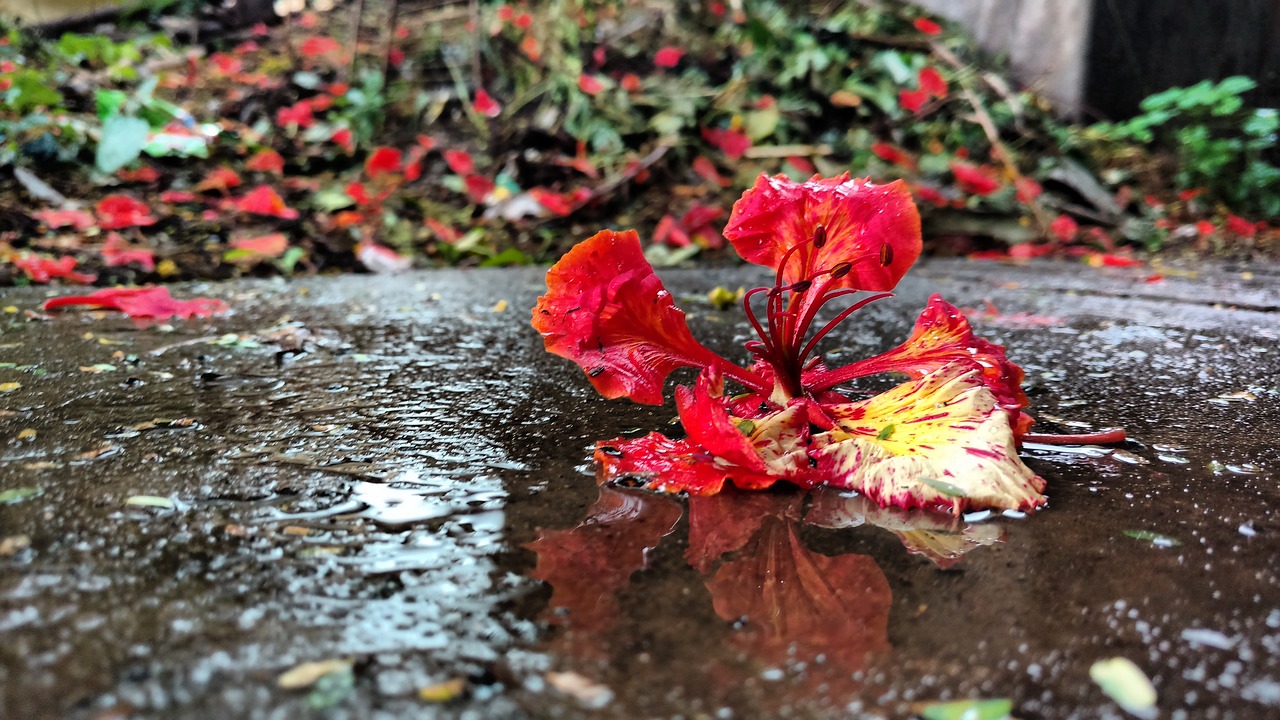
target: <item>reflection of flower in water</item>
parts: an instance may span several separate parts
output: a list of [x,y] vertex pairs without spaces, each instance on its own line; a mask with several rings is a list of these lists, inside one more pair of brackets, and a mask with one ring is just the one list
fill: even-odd
[[[857,673],[891,649],[887,629],[893,591],[873,557],[851,553],[828,556],[809,549],[799,538],[799,522],[832,529],[874,524],[897,534],[910,551],[925,555],[941,567],[951,566],[968,550],[1003,539],[998,525],[968,525],[930,513],[883,510],[860,496],[827,490],[811,493],[735,492],[689,499],[689,546],[685,556],[691,568],[704,576],[716,615],[737,628],[730,641],[764,666],[809,668],[796,691],[807,692],[822,683],[832,698],[858,692]],[[539,555],[532,575],[552,585],[552,595],[542,620],[565,629],[555,648],[572,656],[602,659],[609,653],[605,637],[618,621],[618,594],[646,564],[646,554],[675,529],[682,509],[670,498],[643,492],[604,487],[584,520],[572,529],[545,531],[528,547]],[[737,682],[738,674],[713,659],[711,672],[727,685]]]
[[[800,541],[795,528],[803,495],[755,495],[749,504],[759,506],[765,500],[773,507],[754,515],[754,529],[742,543],[722,542],[724,534],[691,532],[689,556],[705,568],[719,556],[734,553],[716,569],[707,583],[717,615],[729,622],[744,621],[735,641],[764,663],[780,665],[791,659],[808,662],[820,657],[844,674],[865,668],[871,658],[889,649],[887,626],[892,595],[887,579],[870,555],[846,554],[830,557],[809,550]],[[746,498],[728,494],[690,499],[691,528],[720,528],[732,525],[736,507],[742,507]],[[699,542],[700,537],[710,542],[711,548]]]

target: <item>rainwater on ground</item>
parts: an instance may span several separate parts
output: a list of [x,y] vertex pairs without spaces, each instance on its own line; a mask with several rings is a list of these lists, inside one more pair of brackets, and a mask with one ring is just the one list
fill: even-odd
[[[1024,367],[1038,430],[1072,433],[1123,425],[1132,440],[1122,446],[1025,447],[1024,459],[1048,481],[1049,507],[1033,515],[975,513],[960,519],[879,510],[852,494],[777,492],[685,499],[597,487],[589,458],[595,440],[674,428],[674,410],[601,400],[575,365],[546,354],[528,321],[541,270],[455,271],[185,287],[229,301],[232,316],[143,327],[112,313],[80,313],[30,320],[47,289],[5,290],[0,325],[0,718],[172,718],[909,717],[922,702],[1009,697],[1018,718],[1127,718],[1088,676],[1094,661],[1124,656],[1153,680],[1160,718],[1260,718],[1280,716],[1280,449],[1280,276],[1223,271],[1147,284],[1140,272],[1045,264],[1023,268],[935,261],[916,268],[892,299],[865,309],[829,342],[833,365],[875,353],[901,341],[931,292],[976,310],[974,326]],[[717,312],[703,299],[710,288],[759,285],[754,269],[663,273],[698,338],[737,359],[747,330],[740,311]],[[339,670],[296,690],[278,687],[282,672],[322,660]]]

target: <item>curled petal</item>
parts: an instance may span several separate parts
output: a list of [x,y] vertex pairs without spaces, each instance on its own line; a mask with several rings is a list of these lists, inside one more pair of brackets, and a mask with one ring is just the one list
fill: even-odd
[[674,369],[685,366],[707,367],[724,361],[693,339],[683,315],[643,255],[637,233],[605,230],[575,246],[547,272],[548,293],[540,297],[533,313],[533,325],[542,335],[548,351],[574,361],[581,366],[596,389],[607,398],[627,397],[639,403],[661,404],[664,380]]
[[699,446],[724,462],[758,473],[768,473],[768,467],[744,430],[755,428],[755,421],[743,420],[736,423],[726,409],[721,397],[723,384],[717,375],[705,372],[699,376],[695,387],[678,387],[676,391],[677,406],[681,423],[688,434],[689,441]]
[[887,372],[901,372],[913,378],[922,378],[957,360],[972,360],[982,367],[981,381],[994,393],[998,403],[1009,415],[1020,436],[1030,424],[1030,418],[1020,412],[1030,403],[1020,385],[1025,375],[1020,367],[1008,360],[1003,347],[975,335],[967,319],[962,312],[935,293],[917,320],[911,336],[899,346],[883,354],[807,378],[806,383],[815,390],[827,389],[858,377]]
[[1018,457],[1008,415],[999,408],[994,395],[981,379],[981,367],[962,360],[864,401],[826,408],[837,420],[838,430],[815,437],[817,448],[812,454],[828,485],[857,490],[884,506],[939,508],[958,514],[969,508],[1033,509],[1046,502],[1041,493],[1045,484]]
[[[724,233],[744,260],[776,269],[785,261],[781,277],[788,284],[808,279],[818,272],[848,264],[849,270],[840,277],[832,276],[833,286],[880,291],[892,290],[921,253],[920,217],[907,188],[900,180],[883,186],[862,179],[852,181],[847,173],[838,177],[797,183],[783,176],[763,177],[736,202]],[[827,240],[819,248],[809,242],[821,226]],[[802,246],[788,258],[787,251],[794,246]]]

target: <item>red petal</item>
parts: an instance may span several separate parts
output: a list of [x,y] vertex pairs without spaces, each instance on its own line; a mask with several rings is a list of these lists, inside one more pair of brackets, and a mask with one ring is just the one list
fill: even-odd
[[375,178],[382,174],[399,172],[401,168],[402,155],[400,150],[389,147],[378,147],[369,156],[365,164],[365,172],[371,178]]
[[816,373],[806,384],[815,389],[827,389],[858,377],[887,372],[901,372],[916,380],[957,360],[972,360],[982,366],[982,381],[995,395],[998,403],[1007,412],[1019,433],[1024,430],[1021,410],[1030,403],[1020,385],[1025,374],[1021,368],[1007,359],[1003,346],[988,341],[975,335],[968,321],[962,312],[935,294],[917,320],[911,336],[902,344],[886,353],[822,373]]
[[731,159],[740,158],[751,145],[751,140],[744,132],[724,129],[710,129],[704,128],[701,133],[704,140],[721,150]]
[[931,36],[940,34],[943,28],[937,23],[926,18],[918,18],[913,21],[913,26],[922,33]]
[[932,67],[925,67],[919,73],[918,77],[919,89],[935,97],[944,97],[947,92],[947,84],[937,69]]
[[232,207],[246,213],[278,217],[284,219],[295,219],[299,217],[299,212],[288,207],[278,193],[268,185],[260,185],[248,193],[230,202]]
[[694,388],[682,386],[676,389],[677,406],[681,424],[688,434],[689,441],[708,451],[718,459],[749,471],[754,474],[765,474],[769,472],[762,458],[750,440],[733,420],[725,408],[721,399],[723,388],[723,381],[704,372],[698,378]]
[[706,367],[723,361],[694,340],[679,309],[643,255],[636,231],[619,232],[605,230],[573,247],[547,273],[548,293],[540,297],[533,313],[533,326],[542,334],[548,351],[579,363],[599,392],[609,398],[628,397],[638,403],[662,404],[664,379],[676,368],[685,366]]
[[99,227],[104,230],[110,230],[141,226],[148,226],[156,223],[156,219],[150,216],[148,206],[141,202],[125,195],[113,194],[102,199],[96,206]]
[[596,95],[605,89],[604,85],[596,76],[583,73],[579,75],[578,86],[581,91],[589,95]]
[[850,263],[850,273],[833,281],[834,286],[880,291],[893,289],[921,252],[920,217],[907,188],[900,180],[883,186],[864,180],[850,180],[847,173],[838,177],[796,183],[781,175],[770,178],[762,175],[734,206],[724,234],[742,257],[748,261],[776,269],[790,247],[811,241],[819,225],[825,229],[826,244],[818,250],[810,244],[793,253],[782,276],[785,282],[793,283],[843,263]]
[[490,118],[497,117],[501,112],[501,106],[482,88],[477,90],[473,104],[473,108],[479,113]]
[[200,297],[185,301],[174,300],[166,286],[142,288],[114,288],[101,290],[88,295],[59,297],[46,301],[43,306],[46,311],[70,306],[83,305],[96,308],[119,310],[135,318],[165,318],[176,316],[184,319],[194,316],[206,316],[227,311],[228,307],[224,301]]
[[257,152],[245,165],[246,169],[254,171],[281,174],[283,173],[284,165],[282,156],[274,150],[270,149],[264,149]]
[[674,68],[679,62],[685,54],[684,50],[674,47],[664,47],[656,52],[654,58],[654,62],[658,67],[669,68]]
[[32,212],[32,216],[51,229],[55,229],[68,226],[72,227],[76,230],[84,230],[94,225],[94,216],[85,211],[76,209],[49,209]]
[[450,169],[455,173],[461,175],[468,175],[474,171],[474,162],[470,154],[465,151],[459,150],[447,150],[443,152],[443,156]]
[[963,190],[974,195],[988,195],[999,189],[1001,185],[1000,180],[994,176],[994,172],[989,168],[976,166],[958,160],[954,160],[949,164],[953,174]]
[[210,190],[226,190],[241,185],[242,181],[239,175],[233,170],[224,166],[220,166],[210,171],[203,180],[194,187],[195,192],[204,192]]
[[131,247],[118,233],[110,232],[101,250],[105,263],[109,267],[124,266],[135,262],[146,271],[150,272],[155,270],[154,252],[149,249]]
[[257,237],[237,239],[230,242],[230,246],[235,249],[247,251],[263,257],[272,258],[280,257],[288,249],[288,238],[282,233],[272,233],[267,235]]
[[1079,231],[1078,223],[1071,217],[1067,215],[1059,215],[1050,223],[1050,230],[1057,239],[1062,242],[1068,242],[1074,239],[1077,235]]
[[[648,489],[663,492],[677,493],[684,492],[694,496],[711,495],[720,492],[728,476],[725,470],[715,465],[713,456],[695,445],[684,441],[673,441],[655,432],[641,438],[617,440],[599,443],[595,455],[600,483],[612,483],[641,484]],[[766,477],[760,487],[766,487],[774,481]]]

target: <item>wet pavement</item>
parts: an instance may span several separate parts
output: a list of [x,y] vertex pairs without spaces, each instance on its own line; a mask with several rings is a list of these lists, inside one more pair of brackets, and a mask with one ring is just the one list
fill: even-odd
[[[931,261],[910,272],[895,298],[869,307],[833,335],[834,363],[876,353],[903,339],[930,292],[979,310],[973,324],[1024,367],[1038,430],[1068,432],[1123,425],[1132,439],[1122,447],[1028,447],[1023,457],[1048,483],[1049,507],[1031,516],[975,514],[956,522],[935,516],[880,511],[847,494],[779,492],[688,500],[597,488],[588,458],[594,440],[670,428],[675,410],[601,400],[574,365],[544,353],[528,322],[542,270],[481,270],[185,287],[182,292],[221,296],[236,310],[228,317],[141,329],[115,313],[68,313],[40,323],[25,318],[49,292],[41,288],[3,290],[0,346],[0,718],[909,717],[923,702],[1008,697],[1018,718],[1128,718],[1090,679],[1089,667],[1100,658],[1127,657],[1153,680],[1161,718],[1263,718],[1280,716],[1280,448],[1280,272],[1238,267],[1146,283],[1150,270]],[[718,312],[701,299],[710,288],[760,285],[763,276],[750,268],[662,272],[703,343],[736,357],[747,328],[739,311]],[[281,689],[279,676],[304,662],[350,661],[306,688]]]

